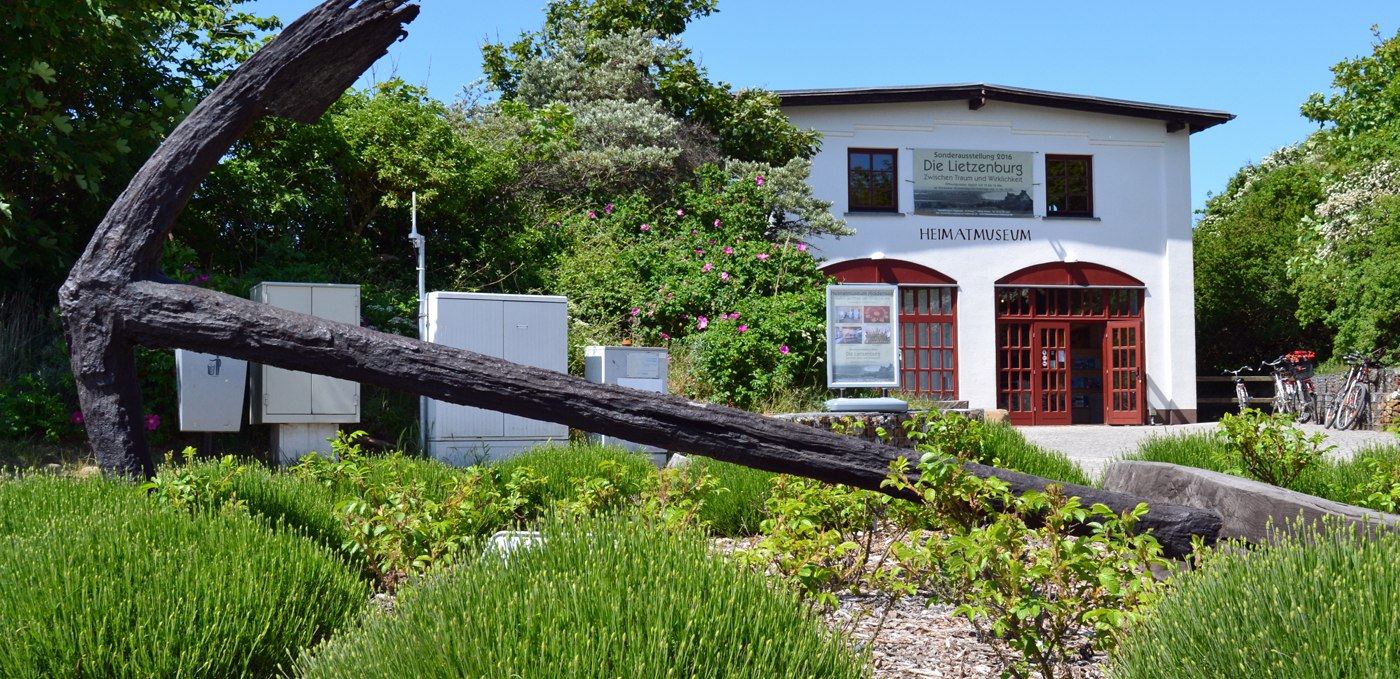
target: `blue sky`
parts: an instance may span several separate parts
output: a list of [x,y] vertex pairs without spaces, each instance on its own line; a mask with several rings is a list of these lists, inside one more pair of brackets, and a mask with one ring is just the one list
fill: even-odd
[[[981,82],[1077,94],[1224,111],[1237,115],[1235,121],[1192,135],[1192,205],[1200,210],[1209,194],[1222,192],[1228,179],[1245,163],[1256,162],[1275,149],[1302,139],[1317,127],[1297,114],[1310,93],[1330,90],[1333,63],[1371,53],[1371,25],[1378,25],[1383,38],[1393,36],[1400,25],[1400,1],[1304,3],[1296,0],[1167,4],[1123,1],[955,3],[938,0],[719,0],[719,12],[694,22],[682,37],[714,79],[739,87],[781,89]],[[420,0],[422,15],[408,27],[409,36],[369,71],[361,86],[395,75],[427,87],[436,99],[455,100],[463,86],[481,77],[480,46],[489,41],[513,41],[522,31],[540,28],[545,0],[499,0],[481,3],[462,0]],[[256,0],[244,6],[257,14],[275,14],[287,22],[318,3],[313,0]]]

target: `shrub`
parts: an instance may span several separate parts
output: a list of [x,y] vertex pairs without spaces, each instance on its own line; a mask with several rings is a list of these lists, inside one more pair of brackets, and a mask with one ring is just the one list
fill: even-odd
[[1400,589],[1395,586],[1394,564],[1400,561],[1400,534],[1386,533],[1360,538],[1352,528],[1313,529],[1254,552],[1223,552],[1205,568],[1182,575],[1144,626],[1130,635],[1121,648],[1112,675],[1118,679],[1173,677],[1342,677],[1400,677]]
[[[313,541],[332,550],[340,549],[348,537],[342,520],[333,512],[339,498],[332,489],[318,482],[281,470],[272,470],[257,464],[245,464],[245,471],[232,478],[231,489],[234,496],[244,503],[249,512],[256,517],[263,517],[268,525],[281,526],[298,531]],[[210,473],[215,473],[220,464],[206,463]]]
[[1322,447],[1325,437],[1320,432],[1308,438],[1294,425],[1292,416],[1285,414],[1266,414],[1256,409],[1247,409],[1238,416],[1227,412],[1220,420],[1217,434],[1224,444],[1226,458],[1223,462],[1230,470],[1273,485],[1289,488],[1305,469],[1322,458],[1323,454],[1335,446]]
[[[910,480],[908,462],[901,457],[893,463],[886,485],[919,495],[924,501],[916,510],[929,514],[922,522],[939,530],[907,543],[900,541],[890,547],[899,567],[914,573],[928,572],[942,597],[957,605],[956,614],[966,617],[978,630],[1003,639],[1021,655],[1007,663],[1009,676],[1025,677],[1034,669],[1045,679],[1073,675],[1067,671],[1068,659],[1093,648],[1112,651],[1124,632],[1156,602],[1158,586],[1149,568],[1164,565],[1159,544],[1151,535],[1134,535],[1134,525],[1149,510],[1145,503],[1119,515],[1100,503],[1087,508],[1057,485],[1015,496],[999,478],[978,478],[947,458],[927,453],[919,464],[917,480]],[[1088,534],[1072,535],[1077,524],[1091,528]]]
[[715,477],[719,492],[707,494],[700,509],[700,518],[714,535],[732,537],[754,535],[759,531],[765,505],[776,474],[744,466],[703,457],[691,457],[691,464],[697,467],[699,472]]
[[112,481],[36,476],[0,482],[0,535],[7,547],[0,551],[0,624],[7,632],[6,644],[0,645],[0,676],[74,676],[135,677],[164,676],[272,676],[283,662],[351,622],[366,602],[367,588],[332,555],[290,532],[273,530],[237,512],[187,512],[147,500],[131,485]]
[[492,463],[493,467],[508,476],[517,469],[528,468],[545,480],[542,504],[546,506],[577,498],[579,479],[602,476],[605,466],[616,465],[620,484],[640,487],[646,479],[656,473],[656,467],[647,456],[630,452],[618,447],[591,445],[553,445],[537,446],[510,458]]
[[696,531],[668,531],[639,519],[590,519],[576,525],[547,521],[543,546],[512,551],[507,559],[490,551],[450,575],[405,592],[396,615],[371,616],[359,630],[338,637],[297,662],[301,677],[521,676],[526,677],[863,677],[865,660],[836,641],[790,592],[775,588],[761,575],[742,572],[710,554],[706,541]]

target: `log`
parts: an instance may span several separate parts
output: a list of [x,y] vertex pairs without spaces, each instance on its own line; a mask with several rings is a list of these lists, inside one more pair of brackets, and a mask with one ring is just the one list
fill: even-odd
[[[261,115],[273,114],[308,120],[316,117],[375,60],[418,13],[403,0],[326,0],[242,65],[172,133],[114,204],[59,294],[90,440],[105,474],[145,477],[155,474],[141,422],[141,398],[136,385],[133,347],[184,348],[397,389],[449,402],[495,410],[762,469],[889,493],[880,485],[899,449],[717,405],[589,382],[577,377],[309,316],[165,280],[157,274],[161,244],[192,192],[231,144]],[[1221,517],[1208,511],[1157,502],[1140,525],[1153,531],[1171,556],[1188,554],[1192,534],[1213,541]],[[1001,477],[1016,491],[1043,490],[1051,480],[977,465],[966,465],[975,474]],[[1140,498],[1069,485],[1066,491],[1120,512],[1138,505]]]

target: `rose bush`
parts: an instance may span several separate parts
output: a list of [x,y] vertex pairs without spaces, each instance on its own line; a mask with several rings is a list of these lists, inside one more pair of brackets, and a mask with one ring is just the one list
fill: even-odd
[[717,166],[702,167],[695,182],[676,192],[676,203],[658,206],[639,196],[605,203],[561,221],[556,227],[570,242],[555,271],[554,289],[570,298],[571,315],[601,341],[626,340],[688,352],[695,372],[687,382],[695,392],[687,395],[749,408],[781,390],[818,384],[822,378],[825,276],[803,238],[802,222],[786,221],[782,197],[761,172],[732,175]]

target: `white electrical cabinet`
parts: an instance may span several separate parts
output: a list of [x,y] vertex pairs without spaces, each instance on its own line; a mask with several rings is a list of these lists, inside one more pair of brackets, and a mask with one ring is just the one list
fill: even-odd
[[[535,367],[567,373],[567,301],[565,297],[451,292],[432,292],[427,295],[427,340],[433,342]],[[424,398],[424,425],[429,454],[446,464],[463,465],[502,458],[550,441],[565,443],[568,438],[568,426]]]
[[[360,419],[359,383],[302,372],[255,364],[252,370],[253,398],[250,408],[250,421],[255,424],[357,423]],[[256,285],[250,294],[254,301],[334,321],[358,326],[360,322],[359,285],[351,285],[267,282]]]
[[[668,351],[664,348],[624,346],[587,346],[585,350],[585,378],[591,382],[614,385],[658,393],[668,393]],[[590,434],[590,438],[604,445],[614,445],[638,452],[648,453],[658,465],[665,465],[667,453],[663,448],[638,444],[613,437]]]
[[177,375],[180,431],[217,432],[237,432],[241,428],[247,372],[247,361],[176,348],[175,353]]

